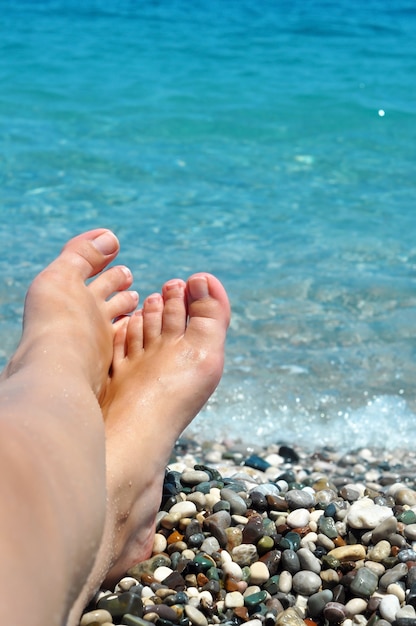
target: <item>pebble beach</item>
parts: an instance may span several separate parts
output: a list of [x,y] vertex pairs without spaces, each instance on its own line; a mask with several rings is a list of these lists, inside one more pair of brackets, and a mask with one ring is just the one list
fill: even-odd
[[232,441],[199,445],[192,439],[178,441],[166,472],[163,496],[158,517],[152,557],[128,570],[114,589],[101,589],[85,610],[79,626],[122,624],[128,626],[206,626],[213,624],[263,626],[379,625],[414,626],[416,622],[416,498],[415,476],[416,456],[415,451],[360,448],[347,453],[328,448],[312,451],[300,447],[278,444],[262,447]]

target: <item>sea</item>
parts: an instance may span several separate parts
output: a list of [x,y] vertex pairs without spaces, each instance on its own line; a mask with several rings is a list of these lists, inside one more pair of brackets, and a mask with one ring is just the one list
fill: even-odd
[[253,446],[281,442],[315,448],[329,446],[336,449],[416,447],[416,17],[415,0],[122,0],[0,0],[0,363],[3,367],[19,339],[24,295],[34,275],[56,256],[68,237],[97,226],[113,228],[122,243],[119,261],[131,267],[142,300],[171,277],[185,277],[198,270],[218,275],[228,291],[233,310],[222,383],[188,431],[200,441],[239,440]]

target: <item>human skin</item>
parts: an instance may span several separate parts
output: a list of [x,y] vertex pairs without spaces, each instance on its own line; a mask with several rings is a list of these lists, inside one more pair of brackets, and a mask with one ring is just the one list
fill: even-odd
[[[144,559],[151,547],[155,514],[159,501],[165,463],[176,438],[209,397],[221,377],[225,334],[229,318],[229,303],[220,282],[205,273],[191,277],[186,285],[180,280],[165,284],[161,294],[146,299],[142,310],[125,319],[138,305],[138,293],[128,290],[132,283],[131,271],[120,265],[100,273],[116,256],[120,246],[112,232],[100,229],[83,234],[68,242],[60,256],[35,278],[26,297],[22,340],[0,379],[0,490],[3,504],[0,519],[0,583],[4,600],[0,607],[0,616],[4,622],[34,625],[76,623],[82,604],[107,575],[110,580],[131,563]],[[160,441],[160,456],[156,461],[148,444],[163,427],[166,431]],[[129,456],[136,438],[138,467],[145,470],[138,480]],[[144,512],[143,490],[151,488],[150,508]],[[181,366],[186,383],[180,386]]]

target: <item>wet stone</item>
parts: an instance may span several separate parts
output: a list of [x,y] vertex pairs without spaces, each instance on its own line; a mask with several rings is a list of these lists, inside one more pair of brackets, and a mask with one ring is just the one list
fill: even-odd
[[244,460],[244,465],[261,471],[264,472],[271,466],[268,462],[259,456],[255,455],[251,455],[250,457],[246,458],[245,462]]
[[334,624],[338,624],[342,622],[346,619],[347,615],[345,608],[345,606],[337,602],[328,602],[324,609],[323,613],[324,617],[329,623]]
[[301,538],[299,534],[295,532],[287,532],[282,538],[279,543],[279,547],[283,550],[289,549],[295,551],[299,550]]
[[87,626],[107,623],[112,621],[112,615],[106,610],[100,609],[88,612],[83,615],[80,622],[80,626]]
[[329,517],[321,516],[319,520],[318,527],[320,532],[332,539],[338,537],[338,532],[333,518]]
[[351,592],[356,596],[363,598],[368,598],[374,593],[377,588],[378,584],[378,577],[369,568],[363,567],[358,569],[349,587]]
[[114,617],[120,617],[127,613],[140,617],[143,617],[143,606],[141,598],[136,594],[128,592],[123,592],[122,594],[107,596],[100,599],[97,605],[97,609],[103,609],[109,612]]
[[293,582],[292,580],[293,589],[295,592],[305,596],[309,596],[317,592],[320,588],[322,582],[320,576],[311,571],[300,571],[293,576]]
[[266,496],[258,490],[253,490],[250,492],[251,508],[261,513],[266,511],[268,507],[267,502]]
[[325,607],[328,603],[332,601],[333,597],[332,591],[328,589],[324,589],[326,590],[319,591],[309,597],[307,606],[309,613],[312,617],[319,617],[322,613]]
[[309,491],[303,490],[290,490],[285,494],[285,498],[287,505],[290,510],[293,510],[301,508],[307,509],[312,508],[315,504],[315,497]]
[[281,557],[281,565],[283,569],[289,571],[292,575],[300,571],[301,567],[299,559],[296,552],[290,549],[285,549],[287,550],[283,550]]

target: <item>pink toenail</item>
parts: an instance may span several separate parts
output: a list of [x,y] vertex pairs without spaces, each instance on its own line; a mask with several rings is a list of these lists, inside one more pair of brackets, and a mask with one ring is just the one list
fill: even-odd
[[195,276],[189,281],[190,294],[194,300],[205,298],[209,296],[208,279],[204,276]]
[[118,241],[114,234],[110,231],[106,231],[100,235],[95,239],[93,241],[94,246],[104,255],[110,255],[117,251],[118,247]]

